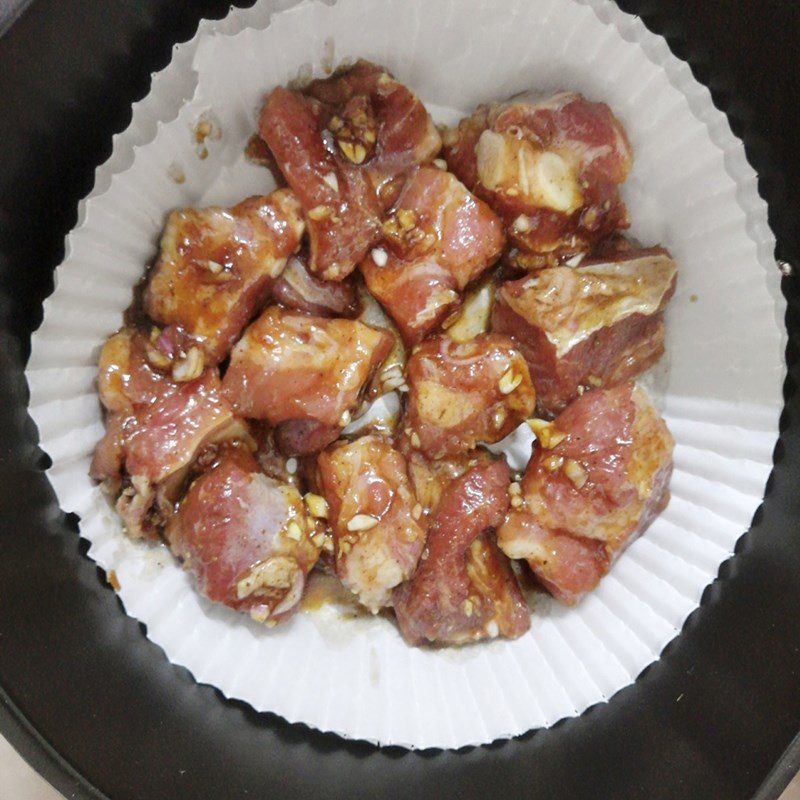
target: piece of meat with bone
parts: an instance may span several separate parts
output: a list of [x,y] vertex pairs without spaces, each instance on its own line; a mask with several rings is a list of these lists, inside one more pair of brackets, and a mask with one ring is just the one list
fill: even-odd
[[387,332],[375,329],[355,320],[314,317],[273,306],[267,309],[247,330],[233,351],[230,364],[223,380],[223,393],[238,414],[250,418],[265,420],[275,429],[278,445],[286,455],[300,455],[320,450],[335,440],[350,420],[366,384],[392,348],[392,338]]
[[379,67],[363,61],[325,80],[313,82],[303,93],[278,87],[267,97],[258,126],[289,186],[298,194],[306,215],[310,244],[309,268],[313,274],[329,280],[340,280],[350,273],[380,236],[380,212],[394,200],[396,179],[413,165],[430,160],[438,153],[441,143],[435,126],[418,98]]
[[362,604],[374,613],[391,603],[391,591],[413,573],[425,544],[425,529],[420,521],[422,510],[414,494],[407,472],[406,460],[383,436],[367,435],[350,442],[343,441],[322,452],[318,459],[319,484],[329,507],[329,520],[333,530],[336,573],[346,588],[356,595]]
[[309,269],[316,275],[327,280],[340,280],[349,275],[380,234],[379,207],[367,175],[355,165],[337,154],[332,143],[325,143],[325,113],[320,102],[278,86],[268,97],[261,114],[259,125],[260,134],[269,146],[288,184],[298,195],[305,214],[310,245]]
[[165,530],[165,536],[173,552],[192,575],[199,591],[208,599],[249,614],[254,620],[273,625],[286,619],[297,607],[302,595],[307,575],[317,561],[324,533],[314,517],[310,515],[296,486],[265,476],[247,448],[223,448],[209,468],[193,481]]
[[307,254],[303,253],[290,258],[285,268],[272,287],[272,296],[273,300],[288,309],[324,317],[355,318],[359,316],[360,310],[356,287],[351,277],[340,281],[326,281],[315,276],[308,270]]
[[332,133],[338,154],[361,166],[367,173],[383,209],[392,204],[404,174],[414,166],[428,162],[437,156],[441,148],[441,139],[436,126],[419,98],[382,67],[363,59],[328,78],[312,82],[305,92],[323,103],[331,115],[327,121],[328,130]]
[[617,187],[625,181],[632,164],[632,151],[623,127],[604,103],[592,103],[577,93],[562,93],[543,100],[524,95],[490,107],[482,107],[443,136],[444,155],[450,169],[501,216],[506,226],[511,247],[507,258],[513,266],[529,270],[555,264],[590,249],[592,245],[630,224]]
[[268,295],[271,281],[281,273],[289,257],[298,249],[304,228],[300,205],[295,195],[287,190],[279,190],[266,197],[252,197],[230,208],[184,209],[170,213],[161,241],[159,257],[150,274],[144,297],[144,309],[152,319],[164,325],[179,327],[201,347],[206,361],[213,365],[224,359],[246,325],[260,309]]
[[628,381],[612,389],[588,391],[550,423],[538,419],[530,424],[538,436],[513,509],[497,533],[498,546],[512,559],[525,559],[543,586],[561,602],[572,605],[594,588],[623,549],[649,526],[668,504],[674,442],[665,424],[644,391]]
[[384,306],[397,324],[407,344],[412,345],[420,341],[456,310],[460,302],[460,293],[498,259],[504,246],[504,235],[501,221],[486,204],[475,197],[451,174],[435,167],[418,167],[408,178],[394,206],[382,226],[383,240],[361,263],[360,268],[370,291]]
[[508,561],[498,549],[489,532],[501,523],[509,506],[509,471],[503,459],[477,465],[447,485],[432,517],[428,532],[426,552],[412,578],[394,591],[393,597],[395,612],[402,635],[410,645],[419,645],[425,643],[458,644],[501,636],[515,638],[526,632],[530,625],[529,612]]
[[478,442],[490,444],[501,440],[531,415],[535,404],[535,394],[524,358],[508,337],[492,333],[479,335],[466,343],[456,343],[444,336],[430,338],[414,349],[407,366],[408,400],[400,427],[410,444],[431,458],[440,458],[472,450]]
[[247,432],[223,397],[217,368],[186,368],[180,363],[166,373],[160,365],[171,365],[158,348],[159,337],[148,338],[138,331],[126,328],[108,339],[101,352],[99,367],[99,394],[107,413],[105,435],[96,448],[90,471],[92,478],[103,482],[108,493],[118,497],[116,506],[131,537],[156,537],[158,528],[172,511],[172,503],[194,459],[206,444],[230,438],[249,439]]
[[541,270],[530,276],[503,284],[497,291],[491,329],[512,337],[525,358],[537,393],[539,413],[550,416],[560,412],[587,386],[611,386],[635,377],[660,359],[664,351],[664,309],[676,289],[677,265],[663,248],[623,250],[609,260],[586,260],[577,267],[557,267]]

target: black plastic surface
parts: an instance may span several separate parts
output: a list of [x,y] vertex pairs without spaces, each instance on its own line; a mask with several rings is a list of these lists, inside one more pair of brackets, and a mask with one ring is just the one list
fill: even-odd
[[[22,375],[30,333],[40,323],[42,299],[52,290],[52,270],[63,255],[63,237],[75,222],[77,201],[91,188],[94,168],[110,154],[111,135],[128,125],[131,102],[147,93],[151,73],[167,64],[172,43],[190,38],[201,15],[223,16],[227,4],[210,0],[36,0],[0,41],[0,484],[0,729],[40,771],[69,797],[151,800],[286,797],[540,798],[661,800],[775,798],[798,766],[798,746],[787,749],[800,729],[800,401],[797,396],[798,280],[784,279],[790,329],[788,400],[767,497],[753,527],[676,642],[634,685],[582,717],[507,743],[449,753],[412,753],[345,742],[223,700],[215,690],[196,685],[185,670],[173,667],[127,615],[80,544],[75,523],[57,508],[25,409],[27,393]],[[735,132],[745,139],[779,242],[779,255],[800,266],[799,146],[800,8],[775,0],[624,0],[624,10],[639,12],[712,89],[717,104],[729,112]]]

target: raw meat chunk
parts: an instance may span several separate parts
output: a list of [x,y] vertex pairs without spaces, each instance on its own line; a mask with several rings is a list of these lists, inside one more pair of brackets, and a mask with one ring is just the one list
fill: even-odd
[[510,566],[487,532],[501,523],[508,508],[509,473],[505,461],[499,460],[490,464],[475,466],[445,488],[430,524],[425,555],[413,577],[394,591],[394,607],[401,633],[409,644],[416,645],[426,643],[457,644],[500,636],[516,638],[528,630],[530,623],[528,610]]
[[504,243],[502,223],[487,205],[475,197],[451,174],[434,167],[419,167],[408,179],[391,213],[383,224],[383,240],[361,263],[361,270],[370,291],[384,306],[397,324],[407,344],[414,344],[440,325],[458,307],[461,292],[501,255]]
[[482,334],[467,342],[458,345],[444,335],[428,339],[416,348],[407,365],[408,400],[401,426],[410,443],[432,459],[467,452],[479,442],[494,443],[505,437],[532,413],[535,402],[535,394],[524,359],[509,338],[495,333]]
[[677,267],[667,252],[659,247],[645,250],[634,249],[619,253],[612,260],[586,261],[576,268],[564,267],[548,268],[522,279],[505,283],[498,290],[493,313],[492,328],[513,338],[526,360],[537,393],[539,412],[546,415],[558,413],[578,394],[581,386],[610,386],[635,377],[660,359],[664,351],[663,310],[675,291]]
[[165,535],[173,552],[191,573],[200,592],[209,599],[250,614],[253,619],[272,625],[285,619],[295,610],[302,596],[306,577],[318,559],[322,536],[315,519],[309,515],[296,487],[264,475],[248,450],[237,447],[223,449],[216,461],[192,483],[166,528]]
[[668,504],[674,440],[644,391],[628,382],[611,389],[588,391],[551,422],[537,421],[533,425],[538,437],[521,483],[521,501],[497,532],[498,545],[512,559],[525,559],[541,583],[559,600],[570,605],[594,588],[623,549],[650,525]]
[[622,125],[604,103],[592,103],[576,93],[562,93],[541,101],[527,94],[490,107],[482,107],[444,135],[444,153],[449,169],[500,215],[506,226],[511,246],[507,259],[514,265],[527,270],[555,264],[587,249],[616,231],[629,226],[627,212],[617,189],[626,178],[632,165],[632,152]]
[[200,345],[209,364],[215,364],[225,358],[246,325],[261,308],[269,292],[270,282],[282,272],[289,256],[298,249],[304,228],[300,205],[294,194],[287,190],[279,190],[266,197],[252,197],[230,208],[184,209],[170,213],[161,241],[159,258],[150,274],[144,297],[144,309],[152,319],[166,326],[177,326]]
[[425,530],[420,520],[422,510],[417,501],[407,474],[405,458],[383,437],[368,434],[352,442],[341,442],[320,454],[318,461],[319,481],[330,511],[329,518],[333,530],[336,571],[344,586],[357,595],[360,602],[373,612],[390,604],[392,589],[408,578],[415,569],[425,543]]
[[237,413],[245,417],[266,420],[276,431],[278,443],[287,455],[298,455],[319,450],[336,439],[357,406],[362,390],[392,347],[391,335],[354,320],[321,318],[288,311],[275,306],[269,308],[247,330],[233,351],[230,364],[223,381],[223,392]]

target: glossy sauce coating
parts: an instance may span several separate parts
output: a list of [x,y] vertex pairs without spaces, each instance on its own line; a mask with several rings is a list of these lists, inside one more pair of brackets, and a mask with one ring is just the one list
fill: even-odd
[[290,312],[273,305],[251,325],[234,349],[223,383],[223,393],[241,416],[266,420],[274,427],[292,423],[292,434],[284,437],[297,454],[320,449],[335,439],[357,405],[360,394],[371,375],[387,355],[392,345],[390,335],[354,320],[330,319]]
[[391,602],[391,590],[409,577],[416,566],[425,544],[425,528],[407,472],[405,459],[383,436],[368,435],[351,442],[341,442],[320,454],[318,461],[319,482],[330,509],[329,519],[334,535],[335,569],[344,586],[356,595],[361,603],[374,613]]
[[383,305],[397,324],[407,344],[415,344],[436,328],[459,306],[461,292],[500,256],[504,243],[502,223],[487,205],[472,195],[453,175],[435,167],[420,167],[410,175],[384,224],[382,242],[361,263],[360,267],[370,291]]
[[281,273],[289,256],[298,249],[304,228],[299,202],[291,191],[280,190],[266,197],[252,197],[230,208],[184,209],[170,213],[161,241],[159,257],[150,275],[144,298],[145,312],[160,324],[179,326],[203,348],[207,362],[215,364],[225,358],[243,329],[266,299],[271,281]]
[[430,523],[425,556],[411,580],[397,588],[394,593],[394,609],[402,635],[409,644],[416,645],[426,643],[457,644],[500,636],[515,638],[528,630],[530,624],[528,611],[510,566],[486,532],[501,523],[508,507],[509,472],[505,461],[499,460],[487,465],[474,466],[445,488]]
[[591,103],[577,93],[564,93],[542,100],[524,95],[507,102],[477,109],[474,115],[444,134],[444,155],[450,169],[503,218],[512,247],[508,255],[511,264],[524,269],[534,269],[558,263],[563,259],[586,250],[615,231],[629,226],[627,212],[619,196],[618,187],[626,178],[632,163],[632,153],[623,127],[604,103]]
[[364,146],[365,155],[362,164],[383,208],[390,206],[405,173],[415,165],[428,162],[439,153],[441,146],[440,135],[428,112],[417,96],[382,67],[362,59],[352,66],[338,72],[330,78],[315,81],[305,90],[307,94],[322,102],[330,116],[327,122],[339,152],[346,157],[351,143],[357,162],[360,155],[356,145]]
[[92,478],[106,482],[113,493],[119,490],[123,477],[131,482],[120,497],[117,505],[131,536],[153,535],[146,519],[155,498],[156,487],[187,469],[203,446],[224,437],[247,436],[222,394],[218,374],[215,368],[205,369],[194,381],[178,382],[152,366],[147,355],[150,343],[142,334],[130,329],[124,329],[108,340],[101,353],[99,369],[100,398],[108,413],[106,434],[96,448],[91,468]]
[[209,599],[248,613],[256,620],[273,624],[286,618],[295,610],[301,599],[307,575],[319,556],[317,524],[307,513],[301,496],[295,486],[266,476],[248,451],[242,448],[225,448],[210,468],[193,481],[164,534],[173,552],[191,573],[199,591]]
[[498,290],[492,321],[493,330],[511,336],[526,359],[537,392],[539,412],[545,415],[556,414],[578,395],[580,386],[611,386],[634,377],[652,365],[664,354],[663,310],[674,292],[677,272],[675,263],[663,248],[646,249],[633,249],[617,254],[612,260],[585,260],[578,268],[560,267],[544,269],[528,277],[504,283]]
[[498,544],[510,558],[525,558],[542,584],[558,599],[570,605],[593,588],[609,568],[614,558],[662,512],[669,500],[669,482],[672,471],[673,439],[644,391],[628,382],[611,389],[588,391],[565,410],[539,436],[521,483],[522,507],[512,511],[498,531]]
[[310,244],[309,267],[313,273],[327,280],[340,280],[347,276],[379,235],[379,207],[367,177],[351,163],[339,158],[331,146],[326,146],[323,110],[321,104],[299,93],[278,87],[267,98],[259,123],[260,134],[269,146],[287,182],[300,199],[305,214]]
[[468,342],[459,344],[442,335],[428,339],[414,350],[407,365],[408,401],[400,427],[412,445],[431,458],[439,458],[469,451],[479,442],[494,443],[505,437],[532,413],[535,402],[535,394],[525,361],[510,339],[498,334],[482,334]]
[[419,99],[378,66],[362,61],[326,80],[313,82],[304,93],[278,87],[268,96],[258,125],[290,187],[297,192],[306,214],[310,243],[309,269],[326,280],[340,280],[348,275],[380,236],[380,211],[394,199],[393,179],[413,165],[433,158],[441,147],[438,133]]

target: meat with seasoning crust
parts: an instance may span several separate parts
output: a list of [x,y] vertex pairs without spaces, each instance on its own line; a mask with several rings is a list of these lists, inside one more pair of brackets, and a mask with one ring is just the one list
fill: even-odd
[[209,468],[193,481],[165,530],[165,536],[173,552],[192,575],[199,592],[209,599],[247,613],[254,619],[271,625],[283,621],[295,610],[302,596],[306,577],[318,559],[324,531],[309,514],[296,487],[266,476],[246,448],[224,448]]
[[405,458],[384,437],[368,434],[351,442],[340,442],[320,454],[318,460],[319,483],[329,508],[329,520],[333,531],[336,573],[345,587],[355,594],[363,605],[375,612],[391,603],[391,590],[413,574],[425,543],[425,530],[420,520],[422,509],[418,504],[408,477]]
[[333,137],[337,152],[352,162],[361,165],[366,172],[383,208],[387,208],[393,203],[405,173],[414,166],[428,162],[437,156],[441,148],[441,139],[436,126],[419,98],[382,67],[362,59],[352,66],[339,71],[331,77],[312,82],[304,93],[322,102],[328,114],[327,126]]
[[286,455],[298,455],[320,450],[336,439],[356,408],[363,389],[392,347],[391,335],[355,320],[331,319],[292,312],[274,306],[269,308],[247,330],[233,351],[230,364],[223,380],[223,393],[239,415],[264,420],[275,428],[278,444]]
[[522,269],[533,269],[556,264],[578,253],[586,252],[593,244],[628,226],[628,214],[617,190],[630,171],[633,156],[624,129],[605,103],[592,103],[576,93],[563,93],[541,100],[525,94],[504,103],[482,108],[443,135],[445,157],[449,169],[497,212],[504,221],[510,241],[509,262]]
[[380,301],[397,324],[407,345],[415,344],[436,328],[459,306],[461,292],[500,256],[505,241],[501,221],[486,204],[472,195],[453,175],[435,167],[420,167],[410,175],[383,226],[383,239],[360,264],[369,291]]
[[90,472],[94,479],[103,481],[108,492],[118,497],[116,505],[129,535],[135,538],[156,536],[158,527],[171,512],[173,495],[201,448],[210,443],[233,437],[248,438],[247,433],[224,398],[216,368],[200,368],[191,372],[183,370],[184,364],[170,365],[169,359],[143,334],[128,328],[109,338],[101,353],[99,365],[99,394],[107,413],[105,435],[96,448]]
[[539,413],[552,416],[562,410],[577,396],[582,386],[611,386],[635,377],[660,359],[664,351],[664,310],[675,289],[677,268],[665,249],[629,249],[609,259],[587,260],[576,268],[558,267],[541,270],[530,276],[503,284],[497,292],[492,321],[492,330],[511,336],[526,359],[537,394]]
[[282,272],[289,256],[298,249],[304,228],[300,205],[294,194],[287,190],[279,190],[266,197],[252,197],[230,208],[184,209],[170,213],[161,241],[159,257],[150,274],[144,297],[144,309],[151,318],[163,325],[178,327],[201,346],[207,363],[216,364],[225,358],[246,325],[261,308],[268,295],[271,281]]
[[290,187],[297,193],[305,211],[310,239],[310,271],[326,280],[340,280],[349,274],[380,235],[380,211],[391,203],[396,194],[395,179],[413,165],[432,159],[438,152],[441,144],[438,132],[418,98],[378,66],[362,61],[326,80],[313,82],[303,93],[278,87],[269,96],[260,115],[259,129]]
[[430,521],[425,555],[413,577],[394,591],[393,598],[395,612],[402,635],[409,644],[417,645],[425,643],[458,644],[501,636],[516,638],[527,631],[530,624],[529,613],[508,561],[498,549],[488,532],[501,523],[508,508],[509,471],[503,459],[475,466],[446,486]]
[[493,333],[480,335],[465,343],[455,343],[445,336],[429,338],[415,349],[407,364],[408,400],[400,427],[412,445],[431,458],[439,458],[469,451],[479,442],[492,443],[499,441],[510,433],[532,413],[535,402],[535,394],[524,359],[508,337]]
[[562,602],[572,605],[594,588],[623,549],[650,525],[668,504],[674,440],[643,390],[628,382],[611,389],[587,391],[552,422],[538,421],[533,424],[538,437],[521,483],[521,505],[512,511],[497,532],[498,545],[512,559],[525,559],[543,586]]

